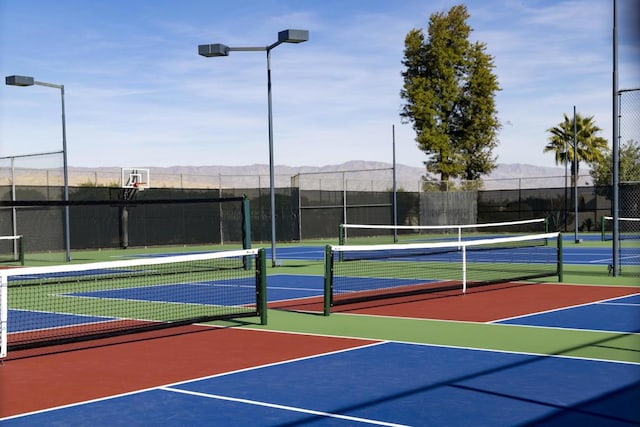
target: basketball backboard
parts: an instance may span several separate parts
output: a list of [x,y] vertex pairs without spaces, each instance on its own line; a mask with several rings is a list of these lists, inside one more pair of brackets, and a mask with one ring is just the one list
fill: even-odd
[[150,187],[149,177],[150,179],[149,168],[137,168],[123,167],[122,170],[121,180],[121,184],[122,188],[131,189],[136,189],[141,191]]

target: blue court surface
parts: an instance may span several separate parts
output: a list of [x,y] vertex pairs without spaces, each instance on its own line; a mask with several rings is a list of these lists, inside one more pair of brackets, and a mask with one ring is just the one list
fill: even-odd
[[530,424],[585,426],[589,425],[626,426],[640,423],[640,364],[624,363],[388,342],[357,348],[159,387],[27,415],[3,419],[2,426],[64,425],[85,426],[122,426],[143,425],[166,426],[204,425],[227,426],[296,426],[307,425],[330,426],[374,425],[395,426],[407,425],[452,426],[510,426]]
[[629,333],[640,333],[640,294],[619,298],[546,312],[499,321],[494,323],[573,329],[592,330]]
[[[213,305],[225,305],[221,302],[220,294],[224,292],[224,288],[243,289],[246,294],[246,305],[255,301],[255,287],[246,285],[247,281],[239,279],[229,279],[207,282],[167,284],[150,286],[125,288],[111,289],[64,294],[73,297],[85,297],[134,301],[192,304]],[[233,302],[239,302],[238,298]]]
[[[71,297],[87,297],[136,301],[220,305],[220,296],[227,288],[240,289],[246,292],[246,303],[249,304],[255,301],[255,286],[246,285],[246,280],[238,279],[227,279],[207,282],[170,284],[140,287],[123,288],[64,294]],[[323,278],[319,276],[295,275],[271,275],[267,276],[268,301],[278,301],[316,296],[321,296],[323,291]],[[238,302],[237,298],[234,302]]]

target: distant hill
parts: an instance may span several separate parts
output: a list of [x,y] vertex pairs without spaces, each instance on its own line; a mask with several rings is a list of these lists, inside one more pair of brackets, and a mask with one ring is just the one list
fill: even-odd
[[[343,181],[347,181],[350,189],[388,190],[392,186],[392,164],[383,162],[359,161],[349,161],[341,164],[321,166],[295,166],[278,165],[274,167],[277,187],[289,187],[293,176],[298,175],[299,180],[319,189],[334,189],[341,188]],[[264,163],[242,166],[179,166],[165,167],[143,166],[150,169],[151,187],[216,188],[220,185],[225,188],[263,188],[269,186],[269,166]],[[495,170],[483,179],[485,188],[556,187],[563,187],[565,170],[560,167],[546,167],[524,164],[499,164]],[[112,167],[94,168],[69,167],[70,186],[95,182],[99,185],[112,185],[120,182],[120,169]],[[397,164],[396,170],[397,188],[409,191],[417,191],[426,172],[424,168]],[[582,170],[582,182],[590,179],[587,171]]]

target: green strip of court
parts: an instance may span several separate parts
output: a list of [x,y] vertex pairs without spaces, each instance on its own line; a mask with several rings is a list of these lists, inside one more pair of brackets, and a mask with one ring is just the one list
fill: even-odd
[[542,328],[507,325],[378,317],[374,316],[343,314],[333,314],[327,318],[319,315],[273,310],[269,310],[269,322],[267,326],[249,326],[253,328],[300,333],[394,341],[506,351],[610,360],[640,363],[640,335],[634,334]]

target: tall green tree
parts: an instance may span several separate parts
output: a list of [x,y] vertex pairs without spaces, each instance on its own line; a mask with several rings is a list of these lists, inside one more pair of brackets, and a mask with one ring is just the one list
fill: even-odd
[[573,186],[580,175],[579,170],[580,162],[583,161],[589,164],[599,163],[603,161],[608,150],[608,141],[604,138],[597,135],[603,130],[594,123],[594,117],[584,117],[577,112],[575,119],[576,148],[574,151],[574,117],[569,118],[565,113],[563,121],[556,126],[547,130],[550,134],[548,144],[544,147],[544,152],[553,152],[555,156],[555,160],[556,164],[571,165],[571,185]]
[[404,83],[400,94],[405,101],[400,116],[407,122],[411,122],[416,133],[417,146],[428,156],[425,165],[428,172],[439,175],[443,182],[452,178],[476,179],[496,168],[496,158],[492,152],[497,145],[497,133],[500,128],[495,105],[495,93],[500,89],[494,70],[493,57],[486,53],[486,45],[479,42],[472,43],[468,40],[472,29],[466,22],[470,15],[464,5],[453,6],[447,13],[435,13],[430,16],[427,37],[421,29],[413,29],[406,35],[403,63],[405,68],[402,73]]
[[[633,140],[629,140],[619,146],[619,182],[640,182],[640,143]],[[613,182],[613,175],[612,171],[613,163],[613,158],[612,151],[609,150],[605,153],[603,161],[592,163],[590,173],[596,186],[610,186]]]

